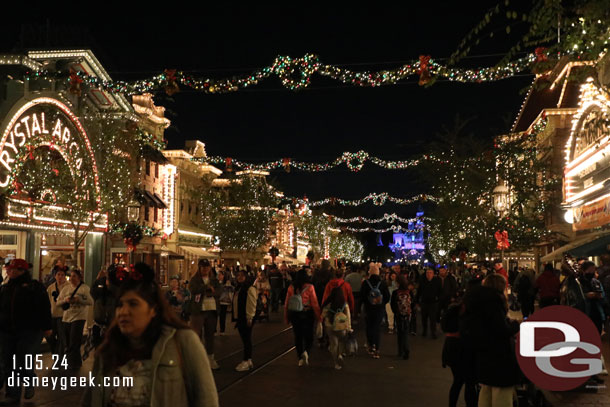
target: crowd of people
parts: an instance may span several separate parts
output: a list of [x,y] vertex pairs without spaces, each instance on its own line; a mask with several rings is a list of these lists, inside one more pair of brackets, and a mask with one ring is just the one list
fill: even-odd
[[[186,282],[172,276],[166,288],[155,282],[153,270],[142,262],[129,269],[121,265],[113,265],[101,271],[91,287],[85,284],[81,270],[73,268],[67,277],[68,268],[58,265],[53,269],[53,278],[44,284],[32,278],[26,260],[15,259],[6,265],[7,277],[0,290],[0,378],[2,382],[15,371],[32,376],[36,373],[25,368],[25,354],[36,354],[44,336],[53,353],[64,358],[67,369],[78,369],[90,351],[95,350],[94,372],[97,376],[132,377],[135,385],[130,389],[96,387],[88,389],[82,405],[144,405],[152,400],[163,405],[171,393],[171,404],[213,406],[218,403],[212,371],[220,367],[214,355],[216,336],[225,335],[228,322],[234,323],[243,344],[243,359],[234,369],[240,372],[254,369],[252,335],[256,324],[267,321],[273,313],[292,326],[298,367],[307,366],[315,343],[330,352],[330,364],[338,371],[344,367],[346,355],[355,353],[357,346],[354,331],[360,321],[364,321],[365,349],[371,358],[380,359],[384,326],[396,339],[396,356],[407,361],[410,356],[409,336],[417,335],[419,314],[421,335],[435,341],[439,335],[439,325],[445,340],[440,358],[443,366],[451,369],[453,380],[449,393],[449,406],[456,406],[463,387],[466,406],[512,406],[516,387],[525,381],[516,360],[514,341],[521,319],[527,319],[535,309],[560,304],[577,308],[586,314],[601,333],[610,317],[610,305],[605,293],[610,289],[610,255],[603,255],[600,267],[584,259],[566,261],[560,271],[548,263],[539,274],[528,268],[516,268],[507,272],[500,261],[457,268],[404,266],[385,267],[375,263],[362,266],[337,263],[334,267],[325,259],[316,268],[272,264],[261,269],[214,267],[205,258],[199,261],[197,270]],[[34,388],[6,385],[6,397],[0,404],[10,405],[34,397]],[[83,353],[81,349],[84,327],[92,305],[94,318]],[[601,379],[595,375],[591,380],[600,383]]]

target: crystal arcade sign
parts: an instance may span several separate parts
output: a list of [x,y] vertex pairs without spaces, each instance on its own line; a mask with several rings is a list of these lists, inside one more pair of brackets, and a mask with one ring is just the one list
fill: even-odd
[[0,188],[15,187],[16,182],[14,178],[20,166],[27,157],[28,152],[38,148],[45,147],[57,151],[63,158],[69,167],[76,191],[86,199],[93,199],[99,203],[99,188],[97,167],[91,145],[85,130],[77,118],[66,105],[55,99],[43,97],[35,99],[26,103],[13,115],[4,129],[0,143]]

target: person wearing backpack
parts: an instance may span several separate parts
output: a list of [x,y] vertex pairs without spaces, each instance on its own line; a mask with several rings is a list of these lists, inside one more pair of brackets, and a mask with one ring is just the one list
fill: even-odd
[[400,275],[398,278],[398,288],[392,292],[391,297],[390,304],[394,317],[396,328],[398,344],[398,356],[406,360],[409,358],[409,347],[408,343],[409,323],[412,312],[412,299],[408,281],[406,275]]
[[355,309],[353,292],[351,286],[343,279],[344,271],[342,268],[339,268],[334,271],[334,278],[329,281],[325,288],[324,293],[322,299],[322,303],[326,303],[328,298],[330,294],[335,288],[339,288],[342,290],[344,298],[350,308],[350,312]]
[[298,366],[309,365],[309,353],[313,344],[314,334],[314,324],[321,321],[321,313],[314,287],[309,281],[309,277],[306,269],[303,268],[298,271],[292,284],[288,289],[287,295],[285,301],[285,322],[292,325],[295,338],[295,345],[297,352],[298,362]]
[[370,263],[369,268],[369,277],[362,285],[361,292],[364,302],[366,331],[369,354],[375,359],[379,359],[380,335],[381,325],[385,308],[385,304],[389,303],[390,295],[387,285],[382,280],[379,275],[380,270],[378,265],[374,263]]
[[345,341],[348,333],[351,332],[351,319],[350,308],[345,298],[343,290],[339,287],[335,287],[328,296],[322,305],[322,318],[324,322],[324,327],[329,339],[329,349],[333,358],[334,366],[337,371],[342,368]]

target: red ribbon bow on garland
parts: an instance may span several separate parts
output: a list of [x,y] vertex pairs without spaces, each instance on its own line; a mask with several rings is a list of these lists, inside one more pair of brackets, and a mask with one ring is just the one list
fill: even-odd
[[290,158],[283,158],[282,160],[282,164],[286,173],[290,173]]
[[166,80],[165,79],[165,84],[164,88],[167,95],[170,96],[180,91],[179,87],[176,81],[177,81],[176,74],[176,69],[165,69],[164,72]]
[[82,93],[81,84],[83,81],[78,75],[76,71],[72,69],[70,71],[69,83],[70,85],[69,92],[76,95],[80,97]]
[[429,71],[429,62],[431,58],[429,55],[419,55],[419,67],[418,74],[420,75],[419,84],[421,86],[425,85],[431,81],[431,75]]
[[543,47],[537,47],[534,52],[536,57],[536,62],[543,62],[548,60],[548,58],[546,52],[547,48]]
[[228,172],[232,172],[232,158],[228,157],[225,159],[226,171]]
[[497,241],[497,249],[500,250],[506,250],[510,247],[510,243],[508,239],[508,233],[507,231],[499,232],[501,231],[496,231],[494,236]]
[[125,237],[124,242],[127,248],[127,251],[130,252],[134,251],[135,253],[137,246],[137,244],[134,244],[134,240],[131,238],[126,238]]

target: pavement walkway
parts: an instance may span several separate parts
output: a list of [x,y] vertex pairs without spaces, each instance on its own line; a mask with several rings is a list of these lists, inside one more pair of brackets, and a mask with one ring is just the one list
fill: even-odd
[[[448,392],[452,382],[451,370],[442,368],[440,358],[443,340],[410,336],[411,358],[405,361],[396,357],[396,335],[382,334],[381,359],[377,360],[370,358],[363,349],[364,337],[364,326],[362,322],[355,327],[358,334],[360,349],[358,356],[346,358],[344,369],[335,371],[328,351],[316,347],[312,352],[309,367],[298,367],[294,349],[292,331],[281,321],[281,314],[272,314],[271,321],[255,325],[253,338],[255,371],[246,373],[235,372],[234,368],[242,358],[241,340],[231,325],[227,328],[227,336],[216,336],[216,357],[222,369],[214,373],[222,407],[263,406],[267,407],[334,406],[406,405],[427,407],[447,405]],[[544,392],[547,398],[553,406],[610,406],[610,390],[606,386],[591,394],[582,391],[562,392]],[[22,406],[78,406],[84,389],[69,387],[65,389],[38,388],[35,397]],[[44,369],[38,372],[40,376],[70,377],[64,372],[54,372]],[[92,366],[91,356],[77,375],[87,377]],[[604,346],[605,359],[610,361],[610,347],[606,339]],[[49,366],[51,356],[47,353],[45,357],[45,367]],[[462,395],[458,406],[465,406]]]

